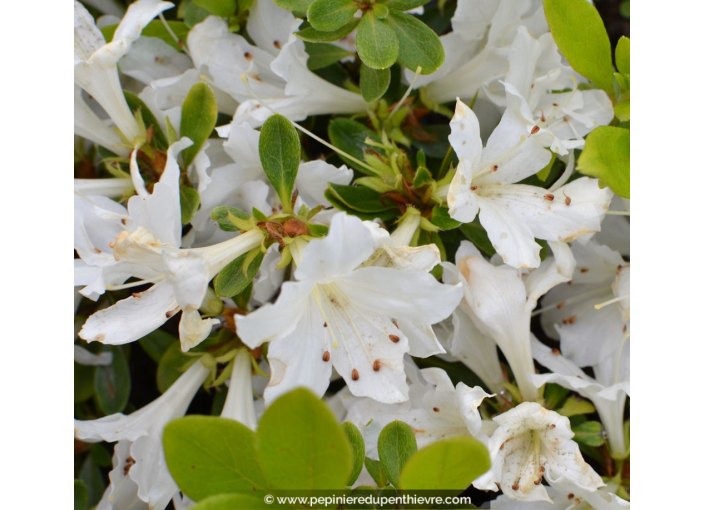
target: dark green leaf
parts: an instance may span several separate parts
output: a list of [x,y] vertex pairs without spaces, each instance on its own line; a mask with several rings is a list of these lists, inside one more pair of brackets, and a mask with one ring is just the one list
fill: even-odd
[[306,42],[305,45],[306,51],[309,56],[307,63],[308,69],[315,70],[323,68],[333,64],[344,58],[351,56],[354,56],[354,54],[335,45],[324,43],[314,43]]
[[179,341],[176,337],[158,328],[139,340],[139,344],[152,359],[157,363],[158,363],[168,348]]
[[180,128],[180,137],[187,137],[194,141],[192,145],[181,152],[186,169],[190,165],[213,130],[217,119],[217,103],[214,93],[207,84],[200,82],[192,87],[185,98],[182,109]]
[[253,283],[250,283],[244,290],[232,298],[235,302],[236,306],[242,310],[248,310],[248,306],[250,301],[253,289]]
[[575,434],[573,438],[576,442],[594,447],[599,447],[605,443],[601,424],[596,421],[587,421],[573,428]]
[[266,474],[266,478],[272,486],[282,489],[293,489],[304,490],[308,492],[316,490],[341,490],[345,485],[352,468],[352,452],[344,432],[329,408],[315,395],[309,390],[300,388],[280,397],[272,403],[260,420],[255,440],[261,466]]
[[[429,170],[425,167],[419,167],[416,171],[413,181],[413,187],[417,189],[432,183],[433,181],[432,175]],[[419,154],[423,154],[422,150]]]
[[401,474],[400,485],[404,490],[454,490],[461,491],[468,487],[472,481],[490,469],[491,463],[489,452],[482,443],[470,437],[452,437],[434,443],[427,447],[420,450],[408,460]]
[[260,267],[264,254],[259,252],[249,264],[245,273],[243,264],[249,253],[245,253],[231,262],[219,273],[215,279],[215,290],[219,297],[232,297],[242,292],[252,282]]
[[462,223],[455,220],[450,217],[449,213],[449,209],[441,206],[437,204],[433,209],[431,215],[430,221],[435,225],[439,227],[444,230],[450,230],[458,227],[462,225]]
[[169,347],[161,358],[158,364],[156,377],[157,381],[157,387],[162,394],[184,373],[184,365],[194,359],[182,353],[180,342],[173,344]]
[[360,70],[360,85],[363,98],[368,102],[372,102],[381,98],[388,88],[391,78],[390,68],[379,70],[371,68],[362,63]]
[[378,439],[378,451],[383,470],[386,476],[396,488],[399,488],[399,482],[401,473],[406,463],[417,450],[417,445],[414,433],[408,424],[397,420],[390,423],[383,428]]
[[98,466],[106,468],[108,467],[112,468],[112,458],[110,454],[102,443],[93,443],[90,448],[92,457]]
[[319,31],[310,26],[302,29],[298,32],[295,33],[296,36],[305,41],[316,43],[337,41],[348,35],[357,27],[361,20],[362,19],[354,18],[337,30],[328,32]]
[[88,503],[88,490],[84,481],[82,480],[74,479],[74,510],[86,510]]
[[353,457],[353,467],[348,479],[347,484],[348,486],[352,486],[359,476],[362,470],[364,464],[365,454],[365,445],[363,436],[357,427],[349,421],[342,423],[342,427],[346,435],[352,449]]
[[600,182],[612,189],[615,193],[624,198],[630,198],[630,130],[611,126],[600,126],[590,133],[586,140],[585,147],[578,160],[577,169],[581,173],[599,178]]
[[95,367],[82,365],[78,363],[74,363],[74,403],[84,402],[94,395],[95,387],[94,388]]
[[232,222],[233,217],[243,221],[247,221],[251,219],[249,215],[240,210],[233,207],[225,206],[218,206],[211,213],[211,219],[217,221],[220,229],[229,232],[234,232],[240,230],[240,228]]
[[96,367],[94,382],[96,399],[101,411],[107,415],[118,413],[124,409],[128,401],[131,387],[131,381],[129,367],[122,346],[117,345],[103,346],[103,351],[112,352],[113,358],[111,365]]
[[388,221],[401,215],[398,209],[390,209],[382,212],[368,213],[361,212],[348,206],[345,202],[341,201],[339,197],[330,189],[327,189],[324,194],[326,199],[336,208],[347,213],[358,217],[363,220],[371,221],[377,219],[384,221]]
[[383,470],[382,466],[381,461],[377,461],[370,458],[366,457],[364,461],[365,466],[367,470],[370,474],[374,480],[378,487],[382,487],[387,486],[388,480]]
[[545,407],[552,410],[559,408],[563,405],[570,392],[570,390],[557,384],[549,383],[545,387],[544,397],[545,401]]
[[329,189],[335,196],[339,200],[343,202],[349,207],[360,212],[373,213],[396,209],[396,207],[393,203],[389,204],[385,204],[381,194],[366,187],[358,186],[347,186],[329,183]]
[[609,94],[613,95],[612,81],[611,48],[608,36],[601,17],[595,7],[586,0],[544,0],[543,5],[549,28],[558,47],[571,66],[580,74],[590,80]]
[[307,14],[309,23],[317,30],[328,32],[336,30],[345,25],[353,16],[360,6],[353,0],[316,0],[308,7]]
[[496,251],[488,237],[486,231],[481,225],[477,217],[473,222],[464,224],[459,227],[461,231],[469,241],[473,243],[477,248],[490,257],[494,255]]
[[156,144],[157,148],[164,150],[169,147],[168,146],[167,140],[156,118],[143,101],[134,93],[125,90],[124,93],[125,98],[129,107],[132,112],[140,111],[144,124],[147,129],[151,127],[153,131],[153,135],[157,143]]
[[445,59],[444,49],[437,34],[421,21],[411,15],[397,11],[391,11],[388,19],[398,39],[399,45],[399,51],[398,58],[404,66],[415,72],[418,66],[422,67],[421,74],[425,75],[433,73],[442,65]]
[[97,505],[103,495],[105,488],[105,484],[103,480],[103,476],[97,464],[94,460],[91,454],[88,454],[79,472],[79,479],[83,480],[87,489],[88,497],[88,506],[89,508]]
[[[174,48],[179,51],[183,51],[183,49],[164,26],[161,20],[152,21],[142,30],[141,35],[149,37],[153,37],[161,39]],[[167,21],[170,28],[179,40],[185,43],[187,39],[189,28],[184,22],[176,21]],[[101,28],[101,30],[107,42],[111,41],[118,26],[118,23]]]
[[164,429],[163,437],[164,453],[169,471],[181,490],[194,501],[199,501],[209,496],[225,493],[240,493],[251,495],[253,491],[261,491],[267,487],[266,479],[259,464],[254,446],[254,432],[239,422],[223,418],[191,415],[168,423]]
[[259,153],[263,169],[273,187],[276,191],[280,198],[285,212],[291,212],[291,200],[301,156],[301,148],[299,139],[295,128],[291,122],[283,116],[277,114],[268,118],[262,127],[259,142]]
[[192,220],[197,211],[200,204],[200,197],[198,191],[193,188],[181,185],[179,190],[181,210],[181,221],[183,225],[189,224]]
[[237,4],[236,0],[192,0],[193,3],[206,10],[210,13],[216,15],[216,16],[227,17],[234,15],[237,8]]
[[362,61],[368,66],[374,69],[382,69],[390,67],[395,62],[399,55],[399,42],[388,20],[375,18],[372,12],[367,11],[360,22],[357,33],[357,50]]
[[[376,142],[381,142],[380,138],[376,133],[365,126],[351,119],[339,117],[335,119],[329,124],[328,131],[328,135],[330,140],[334,146],[348,154],[360,160],[364,161],[364,150],[368,147],[365,143],[365,139],[369,138]],[[369,171],[348,158],[341,156],[344,162],[348,165],[368,175],[371,175]]]
[[390,9],[401,11],[408,11],[427,4],[431,0],[389,0],[384,4]]

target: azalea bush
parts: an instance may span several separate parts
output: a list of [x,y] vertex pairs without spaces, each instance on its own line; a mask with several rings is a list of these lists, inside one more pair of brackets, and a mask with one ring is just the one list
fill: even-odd
[[[437,495],[466,498],[414,508],[628,508],[630,497],[630,205],[630,40],[607,32],[598,11],[588,0],[202,0],[113,2],[74,2],[74,61],[75,509],[97,509],[410,508],[407,502],[381,502],[381,497]],[[363,504],[322,499],[335,495],[371,497]]]

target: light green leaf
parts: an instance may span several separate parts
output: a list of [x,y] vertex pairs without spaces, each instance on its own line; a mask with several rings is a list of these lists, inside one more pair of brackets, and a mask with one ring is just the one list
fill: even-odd
[[191,508],[191,510],[259,510],[277,508],[287,508],[278,504],[275,499],[270,505],[264,499],[265,495],[261,494],[256,496],[244,494],[217,494],[219,495],[210,496],[200,502]]
[[315,70],[323,68],[333,64],[344,58],[355,55],[350,52],[332,44],[322,43],[314,43],[306,42],[305,45],[306,51],[309,56],[307,63],[308,69]]
[[[183,52],[183,47],[176,41],[165,27],[161,20],[157,19],[149,23],[141,32],[142,36],[159,38],[177,50]],[[167,21],[169,28],[173,31],[177,38],[185,44],[189,32],[189,28],[184,22],[176,21]],[[119,24],[114,24],[103,27],[100,29],[104,36],[107,43],[111,41]]]
[[389,8],[385,5],[381,3],[377,3],[372,5],[372,11],[375,17],[379,19],[384,19],[388,17],[389,13]]
[[169,471],[181,490],[194,501],[199,501],[209,496],[224,493],[240,493],[251,495],[253,491],[260,491],[268,487],[257,457],[254,445],[254,432],[239,422],[223,418],[193,415],[172,421],[166,425],[163,435],[164,454]]
[[357,50],[362,61],[368,66],[374,69],[384,69],[390,67],[395,62],[399,55],[399,42],[397,37],[388,20],[376,19],[371,11],[367,11],[360,22],[357,33]]
[[424,5],[431,0],[390,0],[386,2],[386,6],[390,9],[401,11],[406,11],[411,10]]
[[316,43],[337,41],[348,35],[357,27],[361,20],[360,18],[354,18],[340,28],[334,31],[327,32],[319,31],[312,27],[306,27],[295,33],[296,36],[305,41]]
[[83,480],[74,479],[74,510],[86,510],[88,503],[88,490],[86,485]]
[[399,488],[399,481],[402,470],[406,463],[417,450],[417,445],[414,433],[408,424],[395,420],[384,427],[381,432],[378,439],[378,451],[383,470],[386,476],[396,488]]
[[398,38],[399,46],[398,58],[404,66],[415,72],[418,66],[422,67],[421,74],[426,75],[435,72],[443,63],[445,59],[444,49],[437,34],[421,21],[411,15],[394,10],[390,12],[388,20]]
[[626,101],[618,104],[614,106],[614,114],[620,121],[624,122],[630,120],[630,101]]
[[400,481],[401,488],[405,490],[452,490],[461,491],[470,485],[473,480],[490,469],[491,463],[489,452],[479,441],[470,437],[454,437],[436,442],[427,447],[420,450],[409,459],[401,474]]
[[458,227],[462,225],[462,223],[455,220],[450,217],[448,208],[437,205],[432,209],[430,221],[435,225],[439,227],[444,230],[450,230]]
[[367,456],[364,461],[364,465],[374,480],[378,487],[382,487],[387,486],[388,480],[384,472],[380,461],[373,460]]
[[595,408],[589,401],[578,399],[574,397],[569,397],[562,407],[555,412],[567,417],[585,414],[590,414],[595,412]]
[[586,140],[585,147],[578,160],[577,169],[581,173],[599,178],[600,182],[612,189],[615,193],[624,198],[630,198],[630,133],[628,129],[610,126],[600,126],[590,133]]
[[359,476],[362,470],[364,464],[365,454],[365,443],[363,437],[357,426],[348,421],[342,424],[343,429],[352,448],[353,458],[353,466],[347,482],[347,486],[352,486]]
[[291,213],[291,198],[299,166],[301,154],[300,142],[295,128],[291,122],[283,116],[277,114],[268,118],[262,127],[259,142],[259,152],[262,166],[272,186],[277,192],[281,200],[284,212]]
[[217,103],[214,93],[207,84],[201,82],[194,85],[188,93],[183,103],[180,126],[180,137],[187,137],[193,141],[193,145],[183,150],[182,155],[185,167],[188,168],[215,127],[217,116]]
[[339,490],[344,488],[352,468],[352,452],[343,430],[330,410],[320,399],[309,390],[300,388],[280,397],[274,401],[261,418],[255,439],[261,465],[270,484],[278,489],[296,489],[308,492],[316,490]]
[[236,0],[192,0],[193,3],[206,10],[210,13],[216,15],[216,16],[227,17],[234,15],[237,8],[237,4]]
[[200,204],[200,197],[196,189],[186,186],[181,185],[179,189],[181,210],[181,221],[183,225],[189,224],[192,220],[197,211]]
[[624,36],[619,39],[615,51],[615,58],[616,66],[618,70],[621,74],[628,75],[630,74],[630,39]]
[[129,107],[132,112],[139,110],[145,125],[147,129],[151,127],[153,135],[156,141],[156,147],[162,150],[168,149],[167,140],[156,118],[145,103],[134,93],[125,90],[124,93],[125,98]]
[[231,262],[219,273],[215,279],[215,290],[219,297],[232,297],[242,292],[252,281],[258,271],[263,259],[264,254],[259,252],[247,267],[246,274],[244,270],[244,263],[248,253],[242,255]]
[[255,224],[251,217],[242,211],[233,207],[225,206],[218,206],[211,213],[211,219],[217,221],[220,229],[229,232],[234,232],[239,230],[246,225],[249,228],[253,228]]
[[587,446],[598,447],[605,443],[601,424],[596,421],[588,421],[576,426],[572,429],[575,434],[573,438],[576,442],[587,445]]
[[[368,138],[374,141],[380,143],[381,139],[375,132],[360,123],[348,118],[340,117],[333,120],[328,127],[328,135],[330,140],[334,146],[359,160],[364,160],[364,152],[367,146],[364,141]],[[353,161],[341,155],[344,162],[348,165],[367,175],[371,175],[369,170],[362,167]]]
[[[183,0],[182,5],[186,5],[184,14],[183,18],[185,23],[187,27],[191,28],[197,24],[203,21],[210,15],[209,11],[197,5],[191,0]],[[179,6],[180,11],[181,6]]]
[[611,46],[604,24],[596,8],[586,0],[544,0],[543,4],[548,24],[557,45],[574,70],[590,80],[609,94],[613,95],[612,81]]
[[390,83],[391,75],[390,68],[379,70],[373,69],[362,63],[360,70],[360,85],[363,98],[368,102],[372,102],[381,98],[387,90]]
[[95,395],[98,405],[103,413],[107,415],[118,413],[124,409],[129,399],[131,387],[131,377],[128,364],[122,346],[116,345],[105,345],[102,350],[105,352],[111,352],[113,356],[112,364],[105,366],[100,366],[96,367],[94,379]]
[[551,159],[549,163],[535,175],[541,181],[545,182],[549,176],[557,156],[556,153],[552,153]]
[[307,14],[309,23],[317,30],[328,32],[336,30],[342,27],[353,17],[359,6],[354,0],[316,0],[308,7]]
[[306,13],[309,7],[313,2],[313,0],[273,0],[278,6],[291,11],[299,13]]
[[182,353],[180,342],[176,342],[169,347],[158,362],[156,378],[157,380],[157,387],[162,394],[183,374],[185,365],[194,359]]

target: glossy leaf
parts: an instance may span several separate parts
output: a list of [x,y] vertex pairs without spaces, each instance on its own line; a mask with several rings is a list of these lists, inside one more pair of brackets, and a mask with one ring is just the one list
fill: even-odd
[[125,98],[129,107],[132,112],[139,110],[145,125],[146,129],[152,128],[152,132],[155,139],[157,148],[164,150],[169,147],[168,146],[167,140],[156,118],[145,103],[134,93],[125,90],[124,93]]
[[158,328],[139,340],[139,344],[152,359],[157,363],[158,363],[164,354],[171,345],[178,342],[178,338]]
[[549,28],[558,47],[571,66],[580,74],[590,80],[609,94],[613,96],[612,77],[613,71],[611,63],[611,47],[608,36],[601,17],[595,7],[586,0],[544,0],[543,5]]
[[291,212],[291,199],[301,157],[301,148],[299,139],[295,128],[289,120],[278,114],[268,118],[262,127],[259,142],[259,153],[263,169],[272,186],[279,195],[285,212]]
[[432,209],[430,221],[435,225],[439,227],[444,230],[450,230],[458,227],[462,225],[462,223],[455,220],[450,217],[448,208],[437,205]]
[[578,399],[574,397],[569,397],[561,408],[556,411],[563,416],[569,417],[585,414],[590,414],[595,412],[595,408],[589,401]]
[[[380,138],[375,132],[363,125],[351,119],[341,117],[333,120],[328,127],[328,135],[330,140],[335,147],[356,158],[363,161],[364,157],[364,152],[367,147],[365,140],[369,138],[376,142],[381,142]],[[369,171],[348,158],[341,156],[344,162],[348,165],[366,174],[370,175]]]
[[249,264],[245,273],[244,268],[244,263],[249,253],[245,253],[231,262],[219,273],[215,279],[215,290],[219,297],[232,297],[242,292],[252,282],[260,267],[264,254],[260,252],[255,257]]
[[387,485],[388,481],[383,469],[380,461],[374,460],[368,457],[365,457],[364,464],[367,470],[374,480],[378,487],[383,487]]
[[187,94],[182,107],[180,127],[180,137],[187,137],[193,141],[193,145],[183,150],[181,154],[186,168],[190,165],[213,130],[217,119],[217,103],[214,93],[208,85],[201,82],[194,85]]
[[162,394],[185,372],[184,365],[194,359],[184,354],[181,349],[180,342],[171,345],[166,351],[159,361],[157,368],[157,372],[156,376],[157,382],[157,387]]
[[363,98],[368,102],[372,102],[381,98],[388,88],[391,80],[391,75],[390,68],[379,70],[373,69],[362,63],[360,70],[360,85]]
[[347,23],[338,29],[333,31],[327,32],[317,30],[311,26],[302,29],[298,32],[295,33],[296,36],[305,41],[316,43],[337,41],[350,34],[360,23],[361,19],[357,18],[353,18]]
[[396,206],[392,204],[384,204],[382,195],[368,188],[360,186],[346,186],[329,183],[329,189],[334,195],[337,198],[343,202],[349,207],[360,212],[373,213],[396,209]]
[[353,0],[315,0],[308,8],[307,13],[308,21],[315,29],[328,32],[336,30],[344,26],[353,16],[360,6]]
[[181,210],[181,223],[184,225],[189,224],[193,219],[200,205],[200,196],[196,189],[186,186],[181,185],[179,190]]
[[389,9],[393,9],[401,11],[406,11],[410,10],[415,9],[429,3],[430,0],[387,0],[386,5]]
[[401,474],[400,481],[401,488],[405,490],[452,490],[461,491],[468,487],[472,481],[490,469],[491,463],[489,452],[479,441],[470,437],[454,437],[438,441],[420,450],[408,460]]
[[395,62],[399,55],[399,42],[397,37],[388,20],[380,19],[376,18],[371,11],[367,11],[363,17],[358,27],[356,40],[358,53],[362,61],[368,66],[374,69],[384,69],[390,67]]
[[572,429],[575,434],[573,438],[576,442],[594,447],[599,447],[605,443],[602,427],[600,422],[595,421],[587,421],[585,422],[573,427]]
[[309,56],[307,63],[308,69],[315,70],[323,68],[333,64],[347,57],[354,56],[354,54],[338,46],[326,43],[314,43],[306,42],[305,45],[306,51]]
[[488,237],[486,231],[480,223],[477,217],[472,223],[462,224],[459,228],[466,238],[485,254],[491,257],[496,253],[496,251]]
[[578,160],[577,169],[581,173],[599,178],[600,182],[612,189],[618,195],[625,198],[630,198],[630,133],[628,129],[610,126],[600,126],[589,134],[586,140],[585,147]]
[[232,221],[238,219],[244,221],[252,220],[250,216],[242,211],[233,207],[225,206],[219,206],[211,211],[211,219],[217,221],[219,228],[224,231],[233,232],[240,230],[240,228]]
[[320,490],[339,490],[345,486],[352,468],[352,452],[343,430],[330,410],[320,399],[309,390],[301,388],[293,391],[275,400],[261,418],[256,435],[256,446],[259,453],[259,460],[269,482],[274,487],[282,489],[295,489],[307,491]]
[[411,15],[394,10],[389,13],[388,20],[395,33],[399,43],[399,51],[398,58],[404,66],[415,72],[418,66],[422,67],[421,74],[426,75],[435,72],[443,63],[445,59],[444,49],[437,34],[421,21]]
[[267,483],[257,458],[257,454],[254,447],[254,432],[239,422],[223,418],[193,415],[172,421],[164,427],[163,439],[164,453],[169,471],[181,490],[194,501],[199,501],[209,496],[225,493],[240,493],[251,495],[253,491],[266,489]]
[[417,450],[417,445],[414,433],[410,426],[403,422],[397,420],[390,423],[383,428],[378,439],[378,450],[379,456],[383,470],[386,476],[395,487],[399,488],[400,475],[406,463]]
[[624,36],[622,36],[619,40],[616,47],[615,54],[615,58],[616,66],[618,70],[621,74],[628,75],[630,74],[630,39]]
[[302,13],[306,13],[309,7],[313,2],[313,0],[273,0],[278,6],[291,11],[296,12]]
[[206,10],[210,13],[217,16],[226,17],[232,16],[235,12],[237,8],[237,4],[236,0],[190,0],[196,5]]
[[347,486],[352,486],[359,476],[364,465],[365,453],[365,443],[362,435],[357,426],[348,421],[342,424],[342,427],[352,448],[353,458],[353,466],[347,482]]
[[131,387],[131,376],[126,358],[124,352],[123,347],[118,345],[103,346],[103,351],[111,352],[113,356],[113,362],[109,365],[96,367],[94,379],[95,395],[98,405],[103,413],[107,415],[118,413],[124,410],[129,398]]

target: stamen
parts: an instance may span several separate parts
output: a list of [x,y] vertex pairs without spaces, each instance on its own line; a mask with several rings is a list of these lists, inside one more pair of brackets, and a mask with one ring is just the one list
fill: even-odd
[[549,305],[535,311],[530,315],[533,317],[553,309],[562,309],[565,305],[578,303],[593,297],[609,293],[611,290],[611,286],[598,288],[577,295],[555,304]]
[[422,69],[419,65],[416,70],[414,78],[411,83],[402,97],[400,101],[399,100],[389,116],[390,119],[396,112],[408,97],[420,75]]
[[396,335],[391,334],[390,333],[389,338],[392,342],[397,343],[400,341],[400,337]]
[[606,214],[611,215],[615,215],[630,216],[630,212],[628,211],[610,211],[610,210],[605,213]]
[[357,369],[353,369],[351,375],[352,380],[355,381],[359,380],[359,374]]
[[169,25],[164,17],[163,13],[159,13],[158,16],[165,28],[169,34],[184,52],[189,58],[193,59],[185,44],[183,44],[183,41],[178,38]]
[[627,299],[630,297],[630,293],[623,296],[614,298],[605,302],[594,305],[595,309],[599,310],[600,309],[611,304]]
[[376,359],[373,363],[373,370],[375,371],[379,371],[381,368],[381,363],[379,359]]
[[326,350],[324,353],[322,358],[324,362],[328,362],[329,361],[331,356],[329,351]]

